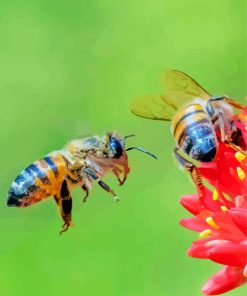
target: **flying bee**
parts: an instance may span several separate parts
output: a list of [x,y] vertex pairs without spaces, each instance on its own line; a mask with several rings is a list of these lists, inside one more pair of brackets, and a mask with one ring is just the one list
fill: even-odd
[[184,73],[176,70],[170,70],[165,73],[164,82],[166,89],[164,95],[152,95],[135,99],[132,103],[130,108],[135,115],[146,118],[157,120],[171,121],[171,130],[177,146],[174,150],[175,155],[180,164],[190,172],[197,187],[202,185],[198,170],[194,164],[193,160],[201,162],[211,162],[216,156],[218,140],[225,142],[236,149],[239,149],[231,140],[231,136],[234,132],[231,128],[231,118],[233,114],[233,107],[240,109],[244,108],[240,104],[226,96],[219,96],[215,97],[211,95],[193,79]]
[[33,163],[21,172],[11,184],[8,194],[7,205],[11,207],[26,207],[34,204],[50,196],[54,196],[55,201],[60,209],[61,216],[64,222],[61,233],[65,232],[72,224],[72,200],[70,192],[74,187],[81,187],[86,194],[83,200],[85,203],[93,184],[93,180],[97,182],[99,186],[112,195],[115,201],[120,200],[115,193],[101,178],[107,173],[112,173],[118,180],[120,185],[123,185],[130,171],[128,163],[127,151],[135,149],[145,153],[155,158],[157,157],[140,147],[135,147],[125,148],[125,140],[132,135],[122,137],[116,132],[110,132],[101,137],[97,136],[73,140],[67,144],[64,149],[53,152],[42,159]]

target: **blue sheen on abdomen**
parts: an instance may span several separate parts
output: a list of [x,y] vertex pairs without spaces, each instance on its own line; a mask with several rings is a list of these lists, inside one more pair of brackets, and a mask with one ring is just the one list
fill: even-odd
[[206,161],[206,162],[210,161],[214,158],[216,150],[216,141],[214,132],[209,124],[205,123],[201,123],[201,124],[196,125],[192,128],[188,128],[186,132],[184,141],[182,147],[182,148],[185,152],[187,154],[193,159],[200,161]]

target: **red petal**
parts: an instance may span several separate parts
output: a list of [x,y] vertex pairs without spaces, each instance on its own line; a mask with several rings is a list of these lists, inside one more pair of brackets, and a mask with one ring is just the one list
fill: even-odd
[[209,250],[209,259],[220,264],[228,265],[231,266],[235,266],[244,267],[247,263],[247,245],[232,243],[234,242],[224,242],[226,243],[219,244]]
[[207,259],[210,257],[208,257],[210,253],[209,251],[217,245],[227,242],[228,241],[215,239],[209,238],[204,239],[198,240],[193,242],[191,247],[190,248],[187,253],[187,255],[196,258]]
[[196,217],[194,218],[185,218],[179,221],[181,222],[178,223],[184,227],[194,231],[200,232],[206,229],[207,228],[211,228],[206,226],[208,226],[204,221],[200,220]]
[[210,278],[204,286],[203,285],[202,292],[206,295],[218,295],[224,293],[233,289],[243,284],[247,281],[247,278],[243,276],[243,269],[238,267],[232,267],[226,266]]
[[247,235],[247,210],[242,208],[232,208],[229,212],[231,216],[233,221],[244,234]]
[[[247,134],[245,129],[246,125],[240,123],[236,121],[234,122],[235,124],[242,132],[243,139],[246,145],[247,145]],[[247,147],[242,147],[245,148]],[[243,142],[242,144],[244,144]]]
[[218,226],[220,227],[219,232],[223,238],[224,237],[227,240],[239,241],[240,240],[245,239],[245,236],[241,230],[240,232],[240,230],[233,221],[230,214],[227,212],[221,212],[213,214],[213,219]]
[[217,183],[221,190],[233,197],[237,195],[242,195],[242,184],[238,177],[234,178],[231,173],[231,170],[235,172],[237,167],[239,166],[239,162],[235,158],[235,150],[223,143],[219,143],[217,154],[214,161],[216,165],[216,169],[213,169],[204,167],[200,167],[200,171],[201,175],[207,179],[214,187],[217,187]]
[[221,211],[221,206],[225,204],[222,203],[218,200],[213,200],[212,198],[212,194],[213,194],[210,190],[205,187],[204,188],[203,196],[201,197],[201,201],[202,205],[206,207],[209,210],[214,212],[219,211]]
[[199,214],[204,208],[201,203],[198,197],[199,196],[195,194],[193,195],[189,195],[183,196],[180,200],[180,204],[187,210],[191,213],[195,215]]

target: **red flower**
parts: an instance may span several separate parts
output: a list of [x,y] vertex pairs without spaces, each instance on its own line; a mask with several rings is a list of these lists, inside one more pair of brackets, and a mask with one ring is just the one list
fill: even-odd
[[[192,245],[188,251],[188,255],[195,258],[208,259],[220,264],[225,265],[221,270],[212,276],[202,288],[202,292],[206,295],[216,295],[224,293],[241,285],[247,282],[247,159],[245,152],[247,145],[247,108],[245,108],[242,113],[234,118],[234,123],[241,132],[236,139],[236,147],[223,143],[219,143],[217,154],[214,161],[209,164],[201,164],[199,170],[201,174],[215,189],[213,192],[204,187],[201,195],[188,195],[181,198],[180,202],[194,217],[183,219],[179,223],[187,228],[198,232],[201,239],[194,241]],[[237,147],[240,147],[239,152]]]

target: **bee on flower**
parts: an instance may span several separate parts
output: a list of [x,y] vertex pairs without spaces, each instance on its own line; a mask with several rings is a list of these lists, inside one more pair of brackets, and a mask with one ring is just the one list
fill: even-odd
[[[194,231],[199,232],[199,239],[194,241],[188,252],[189,256],[202,259],[208,259],[214,262],[224,265],[224,267],[210,278],[202,288],[202,292],[206,295],[216,295],[224,293],[240,286],[247,282],[247,159],[246,155],[236,150],[224,143],[219,143],[219,148],[215,159],[208,165],[201,163],[199,169],[201,176],[209,182],[215,189],[213,192],[204,186],[202,196],[197,195],[188,195],[181,198],[180,202],[194,217],[182,219],[179,223],[184,227]],[[241,113],[233,118],[234,123],[240,133],[235,143],[245,151],[247,146],[247,107]]]
[[183,72],[176,70],[168,70],[164,76],[164,84],[166,91],[162,94],[149,95],[139,98],[133,100],[130,107],[131,111],[137,116],[149,119],[158,120],[171,121],[171,129],[176,145],[174,150],[174,154],[181,167],[182,167],[191,174],[192,179],[196,186],[199,192],[202,187],[202,183],[200,173],[198,170],[197,162],[208,164],[214,161],[217,156],[219,143],[227,143],[229,147],[234,148],[235,150],[245,154],[236,143],[239,138],[239,129],[232,124],[234,109],[242,110],[243,106],[236,101],[224,95],[220,96],[213,96],[191,77]]

